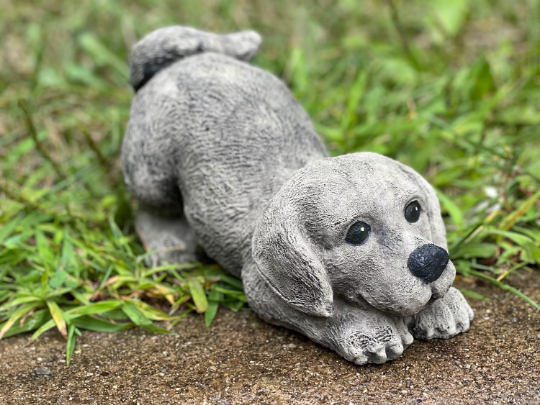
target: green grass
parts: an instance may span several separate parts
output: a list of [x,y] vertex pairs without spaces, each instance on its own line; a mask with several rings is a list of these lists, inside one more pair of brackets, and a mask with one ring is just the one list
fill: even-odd
[[0,334],[5,337],[32,330],[36,338],[47,329],[57,328],[67,340],[68,362],[82,329],[116,331],[135,326],[163,333],[189,311],[203,312],[209,326],[220,304],[236,311],[246,306],[241,284],[216,267],[195,265],[187,270],[174,265],[150,270],[144,264],[145,252],[133,231],[132,204],[122,184],[118,155],[133,93],[127,84],[129,48],[143,35],[158,27],[178,23],[218,32],[252,28],[262,33],[265,43],[253,63],[273,72],[285,80],[312,118],[333,155],[361,151],[375,151],[397,159],[422,173],[437,188],[447,226],[451,257],[462,278],[483,278],[519,295],[540,310],[538,305],[506,283],[511,272],[538,272],[540,254],[540,1],[418,1],[265,1],[159,0],[71,2],[56,0],[33,2],[1,0],[0,99]]

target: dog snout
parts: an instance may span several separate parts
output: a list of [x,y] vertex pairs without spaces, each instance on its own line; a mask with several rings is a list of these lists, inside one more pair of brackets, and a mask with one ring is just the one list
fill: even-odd
[[432,244],[426,244],[419,247],[411,253],[408,259],[408,267],[412,274],[420,279],[427,284],[434,282],[439,278],[445,269],[449,261],[449,256],[445,249]]

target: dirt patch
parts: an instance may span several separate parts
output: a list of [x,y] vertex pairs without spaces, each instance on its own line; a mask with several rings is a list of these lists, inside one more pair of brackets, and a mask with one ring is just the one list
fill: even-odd
[[[380,366],[356,366],[345,361],[335,354],[290,331],[265,324],[250,312],[237,313],[221,310],[212,328],[206,329],[200,316],[189,316],[179,323],[171,335],[153,335],[140,330],[111,334],[85,332],[76,349],[74,361],[69,368],[65,363],[65,341],[52,331],[33,343],[27,335],[0,341],[0,404],[58,403],[89,404],[154,404],[307,403],[444,403],[540,403],[540,313],[510,293],[485,284],[461,284],[488,297],[490,301],[470,300],[476,315],[470,333],[445,341],[415,342],[400,359]],[[540,274],[536,272],[512,278],[511,283],[540,302]]]

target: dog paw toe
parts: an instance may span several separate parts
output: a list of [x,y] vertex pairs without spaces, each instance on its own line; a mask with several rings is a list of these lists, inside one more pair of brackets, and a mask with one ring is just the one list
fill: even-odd
[[369,363],[369,359],[367,356],[363,355],[357,355],[359,356],[349,359],[346,357],[345,357],[346,359],[351,361],[357,365],[361,366]]
[[376,347],[372,348],[368,351],[368,355],[370,363],[378,364],[382,364],[386,362],[387,360],[386,348],[385,345],[379,345]]
[[412,342],[413,338],[408,332],[403,336],[393,329],[389,327],[383,327],[375,330],[368,331],[361,333],[354,331],[347,334],[345,338],[341,342],[339,352],[344,357],[359,365],[370,363],[375,364],[382,364],[389,360],[393,360],[401,356],[405,348]]
[[404,350],[404,346],[400,343],[396,343],[392,345],[389,345],[386,349],[386,355],[388,360],[393,360],[401,356]]
[[409,328],[416,338],[427,340],[435,338],[447,339],[467,331],[474,316],[473,312],[469,305],[461,293],[452,287],[445,296],[424,309],[419,313],[413,316],[409,324]]

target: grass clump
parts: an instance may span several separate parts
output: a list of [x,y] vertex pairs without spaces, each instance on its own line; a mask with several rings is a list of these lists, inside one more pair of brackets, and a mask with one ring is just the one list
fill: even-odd
[[539,309],[539,305],[508,284],[508,276],[516,272],[537,272],[540,264],[540,64],[540,2],[411,0],[382,2],[339,0],[330,5],[323,1],[295,2],[254,0],[233,2],[147,0],[130,2],[107,0],[77,4],[51,0],[36,4],[5,0],[0,20],[3,37],[0,70],[0,337],[32,331],[34,338],[55,327],[67,340],[68,362],[82,329],[114,332],[135,326],[164,333],[190,310],[203,313],[209,326],[220,304],[236,311],[246,306],[241,283],[216,267],[199,265],[146,268],[147,255],[134,233],[129,197],[122,185],[118,156],[133,94],[128,84],[128,52],[138,38],[158,27],[180,23],[219,33],[252,27],[262,33],[265,42],[254,63],[282,76],[308,112],[333,155],[370,150],[395,158],[422,173],[438,191],[447,227],[450,254],[460,276],[466,280],[477,277],[514,292]]

